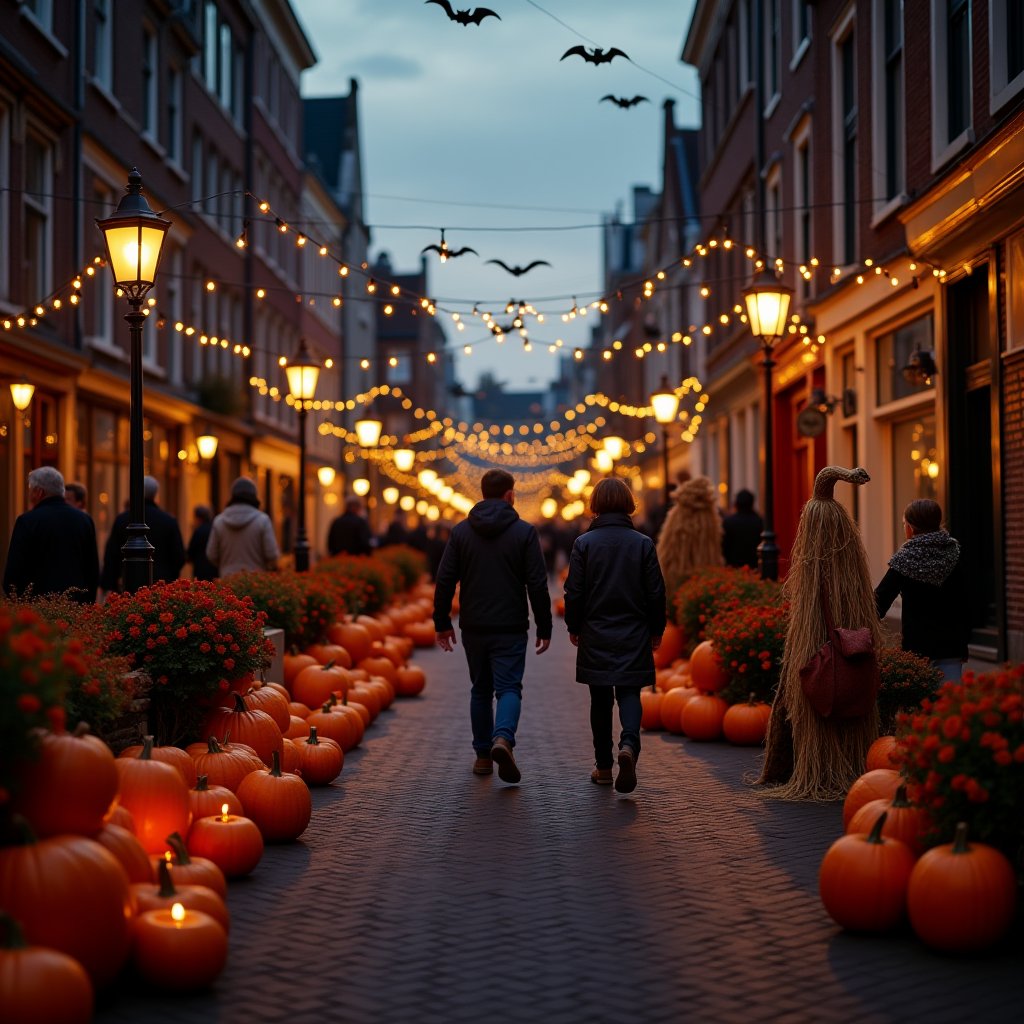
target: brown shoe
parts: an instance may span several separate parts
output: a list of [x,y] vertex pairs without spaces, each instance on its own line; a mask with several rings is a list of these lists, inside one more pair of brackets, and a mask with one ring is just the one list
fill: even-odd
[[492,760],[497,764],[499,777],[502,781],[513,784],[521,782],[521,773],[516,764],[511,744],[504,737],[499,737],[494,742],[490,752]]
[[592,782],[598,785],[605,786],[613,785],[613,774],[610,768],[605,769],[599,768],[595,768],[591,773],[590,778]]
[[474,761],[472,770],[475,775],[488,776],[492,774],[493,770],[493,762],[490,757],[480,755]]
[[631,748],[625,746],[619,750],[617,760],[619,771],[614,784],[615,790],[620,793],[629,793],[636,789],[637,781],[635,763],[635,755]]

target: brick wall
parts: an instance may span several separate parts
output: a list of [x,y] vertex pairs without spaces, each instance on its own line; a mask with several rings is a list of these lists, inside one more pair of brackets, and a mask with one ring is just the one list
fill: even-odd
[[1007,357],[1004,366],[1003,383],[1002,452],[1006,598],[1007,656],[1013,660],[1024,660],[1024,350]]

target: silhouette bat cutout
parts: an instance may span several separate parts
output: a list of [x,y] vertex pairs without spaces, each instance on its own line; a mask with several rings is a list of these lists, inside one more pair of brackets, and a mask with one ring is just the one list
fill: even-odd
[[650,102],[646,96],[637,95],[631,98],[621,97],[616,97],[611,94],[607,94],[601,98],[599,102],[610,101],[623,109],[627,109],[642,102]]
[[449,259],[458,257],[468,252],[478,256],[477,251],[470,247],[463,247],[455,251],[449,247],[445,239],[445,232],[442,228],[440,244],[432,244],[425,247],[421,250],[421,254],[430,251],[434,251],[438,253],[441,262],[445,262]]
[[535,260],[525,266],[517,266],[511,267],[502,261],[495,259],[490,259],[485,263],[497,264],[510,274],[517,277],[522,276],[538,265],[551,266],[549,262],[545,260]]
[[427,4],[436,4],[442,7],[450,20],[465,26],[472,24],[480,25],[486,17],[493,16],[500,20],[500,16],[493,10],[482,7],[471,10],[454,10],[448,0],[426,0]]
[[598,64],[610,62],[617,56],[621,56],[628,60],[631,60],[626,53],[620,49],[613,47],[606,51],[601,48],[595,48],[590,52],[581,44],[568,49],[559,60],[563,60],[572,55],[579,55],[588,63]]

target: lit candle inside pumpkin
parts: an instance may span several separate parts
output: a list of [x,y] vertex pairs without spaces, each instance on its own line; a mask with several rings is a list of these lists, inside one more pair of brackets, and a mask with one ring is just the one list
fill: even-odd
[[189,991],[206,987],[222,972],[227,958],[227,934],[221,924],[210,915],[200,910],[186,910],[182,903],[176,901],[171,908],[146,911],[135,919],[135,939],[133,952],[136,968],[143,977],[160,987],[182,991]]
[[197,819],[193,822],[188,841],[189,852],[196,856],[207,858],[217,864],[228,878],[245,876],[255,868],[262,856],[264,844],[259,828],[250,818],[229,813],[229,806],[226,802],[221,809],[221,814]]
[[186,912],[184,906],[179,902],[177,902],[172,905],[171,912],[171,916],[176,925],[180,928],[186,917]]

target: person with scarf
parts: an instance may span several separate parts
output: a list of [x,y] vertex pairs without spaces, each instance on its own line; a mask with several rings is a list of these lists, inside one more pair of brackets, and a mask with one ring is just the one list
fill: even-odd
[[959,542],[941,527],[942,511],[938,503],[930,499],[918,499],[909,503],[904,510],[903,519],[906,541],[889,560],[887,572],[874,591],[879,618],[884,617],[897,595],[902,595],[902,648],[930,660],[941,671],[945,680],[959,681],[966,658],[969,629],[967,606],[967,586]]

